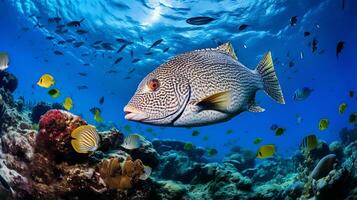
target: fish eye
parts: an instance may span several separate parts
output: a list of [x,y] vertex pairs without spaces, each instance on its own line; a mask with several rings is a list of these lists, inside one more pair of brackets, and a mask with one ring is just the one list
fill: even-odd
[[148,87],[151,91],[155,91],[159,88],[160,84],[158,80],[156,79],[151,79],[147,84]]

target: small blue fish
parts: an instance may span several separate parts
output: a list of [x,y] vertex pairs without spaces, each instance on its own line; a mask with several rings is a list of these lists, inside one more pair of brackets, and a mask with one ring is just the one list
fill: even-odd
[[307,99],[310,95],[312,93],[313,89],[306,87],[304,87],[300,89],[297,89],[294,93],[293,99],[296,101],[301,101]]

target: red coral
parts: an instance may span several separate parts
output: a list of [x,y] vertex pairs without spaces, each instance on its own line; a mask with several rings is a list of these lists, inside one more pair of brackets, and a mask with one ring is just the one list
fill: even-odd
[[87,125],[87,123],[81,118],[70,113],[66,111],[54,109],[49,111],[40,118],[39,125],[39,133],[36,138],[36,143],[37,151],[41,151],[42,154],[44,150],[52,153],[65,155],[72,152],[73,150],[70,145],[70,141],[71,139],[70,135],[73,130],[82,125]]

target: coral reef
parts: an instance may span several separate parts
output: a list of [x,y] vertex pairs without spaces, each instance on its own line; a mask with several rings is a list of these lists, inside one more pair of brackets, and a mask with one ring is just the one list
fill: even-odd
[[38,123],[42,115],[43,115],[48,111],[52,109],[64,109],[62,105],[57,103],[51,104],[53,105],[40,101],[42,102],[38,102],[37,104],[32,107],[30,115],[30,118],[33,123]]
[[[11,93],[14,89],[0,80],[0,151],[0,199],[62,199],[97,199],[106,200],[113,199],[136,200],[184,200],[207,199],[220,200],[253,199],[257,200],[274,199],[290,200],[295,199],[315,199],[319,200],[330,199],[357,199],[357,129],[344,129],[340,131],[341,141],[335,141],[329,144],[323,141],[319,141],[318,147],[310,151],[299,150],[290,158],[275,156],[271,158],[258,161],[255,157],[255,153],[241,147],[235,147],[219,162],[213,162],[205,157],[205,149],[199,147],[185,148],[185,142],[173,140],[157,140],[151,141],[145,140],[139,149],[128,150],[123,148],[124,134],[115,129],[99,132],[100,138],[99,147],[96,152],[85,154],[79,154],[74,151],[70,143],[71,138],[70,134],[76,128],[87,123],[84,119],[71,113],[40,103],[32,111],[32,115],[28,115],[22,110],[31,110],[24,103],[24,99],[13,100]],[[37,117],[39,121],[39,130],[32,128]],[[152,168],[154,173],[149,177],[147,171]],[[60,109],[62,105],[54,105]]]
[[2,88],[11,93],[13,93],[16,89],[18,85],[18,81],[16,77],[12,74],[8,72],[4,71],[0,71],[0,88]]

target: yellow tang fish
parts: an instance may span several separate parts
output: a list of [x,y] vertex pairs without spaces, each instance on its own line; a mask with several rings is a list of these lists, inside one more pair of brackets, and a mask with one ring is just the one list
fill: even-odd
[[73,102],[71,98],[69,97],[67,97],[64,102],[63,105],[65,109],[69,111],[73,106]]
[[43,74],[37,83],[37,85],[39,85],[41,87],[48,88],[55,84],[55,82],[54,77],[49,74],[44,74],[44,76]]
[[56,98],[60,96],[60,93],[58,89],[52,89],[48,91],[48,93],[51,97]]
[[84,154],[96,151],[98,149],[99,143],[100,138],[94,126],[88,125],[83,125],[79,127],[72,131],[71,136],[73,138],[71,141],[72,146],[74,150],[78,153],[80,153]]
[[275,149],[275,145],[271,144],[269,145],[265,145],[260,147],[257,153],[257,158],[262,158],[260,159],[271,157],[273,156],[276,150]]

